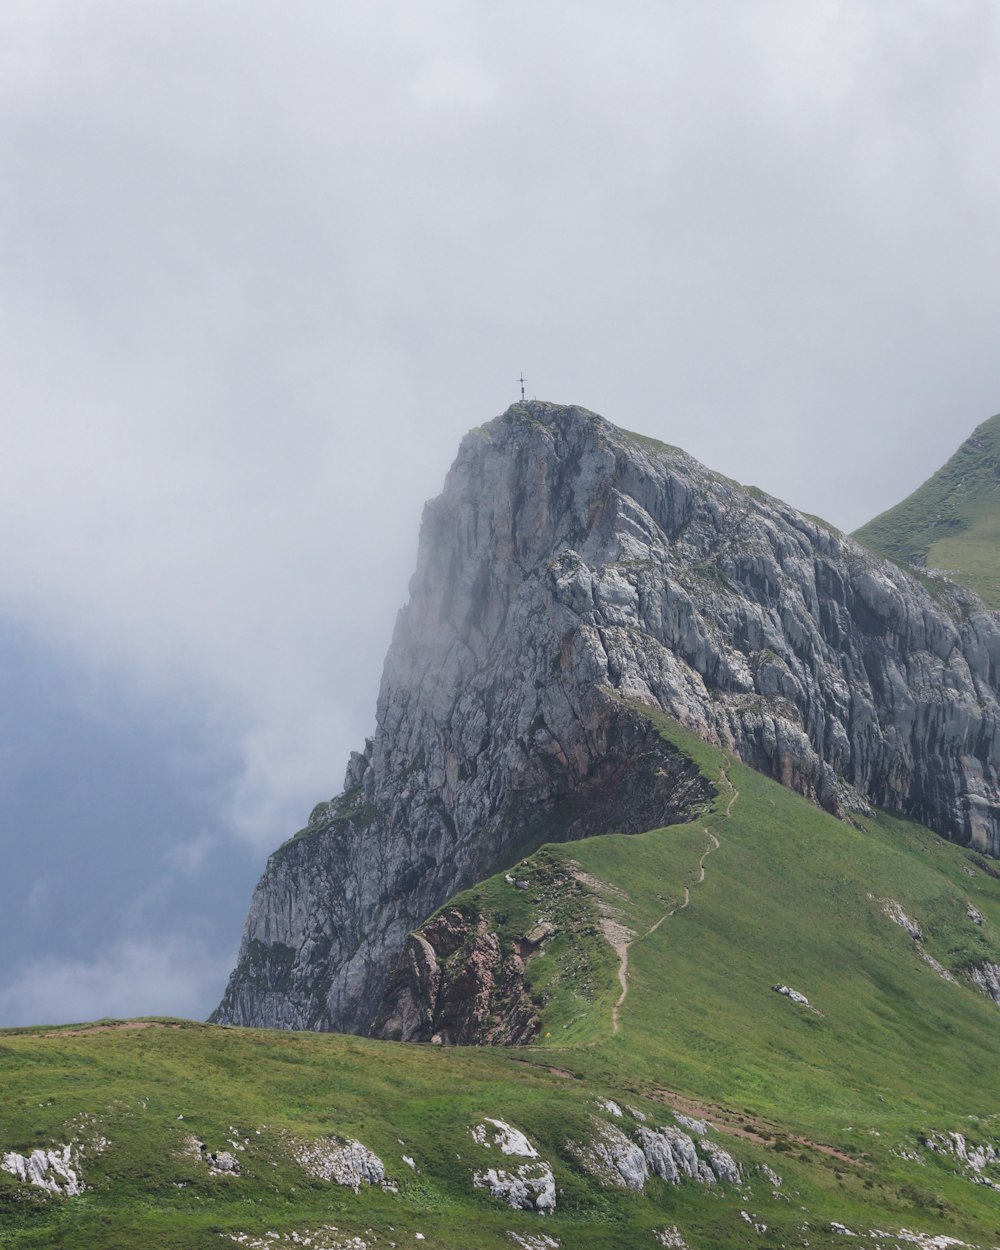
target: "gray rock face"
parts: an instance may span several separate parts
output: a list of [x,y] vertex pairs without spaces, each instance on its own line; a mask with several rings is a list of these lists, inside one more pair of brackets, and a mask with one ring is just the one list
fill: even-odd
[[[683,1178],[698,1180],[711,1184],[716,1178],[714,1170],[704,1161],[699,1158],[693,1139],[673,1126],[667,1125],[654,1131],[641,1127],[635,1132],[653,1174],[669,1182],[676,1182]],[[703,1151],[709,1144],[702,1142]]]
[[85,1187],[77,1171],[78,1165],[72,1143],[50,1149],[36,1149],[26,1156],[15,1152],[6,1152],[0,1159],[0,1168],[26,1183],[58,1195],[76,1196],[82,1193]]
[[970,965],[965,971],[969,979],[984,993],[990,997],[1000,1006],[1000,965],[989,961],[983,961],[982,963]]
[[524,982],[525,963],[520,952],[506,949],[483,917],[473,924],[455,908],[447,908],[407,937],[406,946],[386,986],[382,1010],[371,1026],[372,1035],[390,1040],[433,1041],[439,1044],[517,1045],[530,1043],[538,1031],[539,1019]]
[[[674,1142],[664,1133],[644,1128],[637,1130],[637,1136],[640,1142],[644,1156],[653,1174],[668,1182],[675,1183],[680,1179],[682,1173],[674,1152]],[[686,1167],[683,1174],[688,1175],[697,1174],[697,1162],[693,1142],[687,1138],[691,1146],[690,1157],[693,1162],[694,1172],[689,1172]],[[686,1162],[686,1152],[682,1159]]]
[[701,1145],[701,1149],[707,1158],[709,1165],[717,1180],[724,1183],[737,1185],[742,1183],[742,1174],[738,1165],[729,1153],[712,1141],[703,1141]]
[[425,508],[418,565],[385,665],[373,740],[351,758],[343,796],[316,809],[308,828],[274,854],[254,895],[236,970],[215,1019],[248,1025],[367,1031],[407,933],[458,890],[511,863],[540,841],[611,831],[633,832],[681,818],[706,795],[704,784],[684,759],[664,746],[635,707],[657,708],[836,813],[877,803],[916,817],[947,837],[994,855],[1000,853],[999,622],[970,593],[945,589],[934,592],[845,537],[760,493],[712,473],[681,451],[623,432],[585,410],[535,402],[520,405],[465,438],[441,496]]
[[631,1141],[617,1125],[604,1124],[597,1128],[592,1139],[580,1154],[586,1168],[606,1183],[637,1191],[642,1191],[649,1177],[649,1164],[645,1150]]
[[502,1154],[534,1159],[539,1157],[538,1152],[525,1135],[520,1131],[503,1121],[488,1117],[484,1122],[473,1127],[470,1131],[475,1141],[486,1148],[499,1148]]
[[799,1005],[810,1006],[808,998],[796,990],[783,984],[776,984],[771,987],[773,991],[788,998]]
[[523,1133],[503,1121],[488,1117],[483,1123],[473,1127],[471,1131],[474,1140],[487,1150],[498,1148],[502,1154],[531,1160],[512,1171],[501,1168],[491,1168],[472,1174],[475,1187],[488,1189],[491,1195],[515,1209],[550,1213],[556,1207],[556,1193],[554,1177],[550,1165],[539,1157],[539,1153]]
[[640,1125],[635,1129],[633,1142],[617,1124],[604,1123],[597,1127],[593,1137],[585,1146],[576,1148],[584,1167],[607,1184],[638,1191],[643,1190],[650,1175],[674,1184],[689,1180],[711,1185],[717,1182],[742,1184],[742,1172],[732,1156],[715,1142],[705,1139],[697,1142],[671,1124],[653,1130]]
[[953,1155],[965,1171],[969,1178],[975,1182],[1000,1191],[1000,1181],[993,1179],[1000,1164],[1000,1151],[996,1144],[988,1141],[977,1144],[968,1141],[963,1134],[956,1132],[930,1134],[924,1141],[924,1146],[930,1150]]
[[916,941],[923,941],[923,932],[919,922],[908,916],[899,903],[892,899],[886,899],[882,901],[882,909],[890,919],[901,927]]
[[362,1184],[379,1186],[385,1184],[386,1174],[382,1160],[361,1143],[353,1139],[342,1140],[334,1138],[310,1142],[300,1141],[293,1145],[293,1155],[309,1176],[352,1188],[356,1194]]
[[210,1155],[208,1159],[209,1167],[212,1172],[239,1175],[241,1170],[240,1163],[232,1153],[225,1151],[220,1151]]
[[659,1244],[671,1250],[689,1250],[688,1246],[677,1226],[673,1225],[660,1230],[652,1230],[653,1236]]
[[556,1194],[553,1173],[543,1164],[523,1165],[514,1172],[501,1169],[490,1169],[474,1175],[473,1182],[476,1187],[487,1189],[493,1197],[518,1210],[536,1211],[547,1215],[556,1208]]

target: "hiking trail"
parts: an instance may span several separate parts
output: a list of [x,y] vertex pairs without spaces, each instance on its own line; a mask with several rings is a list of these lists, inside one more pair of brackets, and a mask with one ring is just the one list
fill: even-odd
[[[690,900],[690,887],[685,884],[682,901],[661,916],[643,934],[624,940],[625,929],[619,928],[619,939],[611,943],[619,959],[618,978],[622,990],[612,1009],[612,1029],[614,1034],[620,1031],[619,1014],[628,994],[628,967],[629,949],[636,942],[648,937],[657,930],[664,921],[688,907]],[[702,828],[709,840],[709,844],[698,860],[697,884],[703,883],[706,877],[705,862],[709,855],[720,848],[720,839],[704,824]],[[730,819],[734,802],[739,796],[739,792],[730,779],[724,766],[720,766],[719,777],[729,789],[730,794],[724,815],[726,819]]]

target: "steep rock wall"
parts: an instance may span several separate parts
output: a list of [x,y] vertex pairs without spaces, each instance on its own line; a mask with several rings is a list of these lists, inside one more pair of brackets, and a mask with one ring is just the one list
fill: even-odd
[[309,828],[275,853],[254,895],[238,964],[216,1018],[231,1023],[367,1031],[375,1019],[387,977],[412,928],[461,888],[511,862],[538,841],[614,830],[635,831],[682,818],[706,793],[694,767],[660,741],[633,706],[653,706],[836,813],[876,803],[913,815],[945,836],[1000,854],[999,623],[971,594],[928,589],[838,533],[765,495],[712,473],[683,452],[617,429],[586,410],[534,402],[520,405],[465,438],[441,495],[425,508],[417,569],[385,663],[374,738],[350,762],[344,796],[315,810]]

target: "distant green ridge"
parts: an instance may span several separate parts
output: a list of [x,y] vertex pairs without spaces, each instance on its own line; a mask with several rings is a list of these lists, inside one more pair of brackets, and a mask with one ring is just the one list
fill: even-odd
[[874,551],[897,561],[947,572],[953,580],[979,593],[988,606],[1000,610],[1000,414],[981,424],[942,468],[906,499],[857,530],[853,536]]

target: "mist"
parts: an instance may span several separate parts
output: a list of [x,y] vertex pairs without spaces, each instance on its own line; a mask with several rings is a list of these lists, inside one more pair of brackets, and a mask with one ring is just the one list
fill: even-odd
[[523,369],[529,396],[584,405],[850,530],[910,493],[994,410],[998,171],[991,131],[1000,107],[1000,17],[991,3],[760,0],[560,5],[300,1],[280,8],[258,1],[9,0],[0,13],[0,299],[2,427],[0,478],[0,620],[8,690],[0,737],[7,972],[0,979],[0,1025],[154,1010],[205,1015],[221,993],[253,882],[268,852],[303,824],[313,803],[338,792],[348,755],[372,729],[381,664],[415,558],[421,504],[437,492],[463,433],[514,402]]

